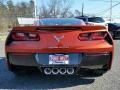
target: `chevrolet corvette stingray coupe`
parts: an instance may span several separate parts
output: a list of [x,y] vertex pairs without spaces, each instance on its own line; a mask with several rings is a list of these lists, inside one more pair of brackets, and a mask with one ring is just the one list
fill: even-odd
[[105,71],[105,72],[111,69],[112,62],[114,51],[113,53],[114,47],[114,45],[113,40],[111,36],[104,26],[86,26],[83,20],[72,18],[45,18],[43,19],[36,20],[34,25],[32,26],[14,27],[8,36],[5,44],[6,58],[7,65],[9,70],[15,73],[17,73],[22,70],[26,70],[24,69],[29,68],[36,67],[41,72],[46,75],[69,75],[80,74],[80,72],[83,72],[87,70],[96,71],[97,69],[97,72]]

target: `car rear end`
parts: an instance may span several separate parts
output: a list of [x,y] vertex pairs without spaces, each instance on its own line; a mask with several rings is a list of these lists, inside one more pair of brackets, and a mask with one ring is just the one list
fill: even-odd
[[77,73],[87,69],[97,69],[106,70],[106,71],[110,70],[112,62],[114,45],[111,36],[108,31],[104,27],[100,26],[32,26],[30,27],[19,27],[13,28],[12,32],[9,35],[6,41],[6,48],[5,46],[8,66],[11,71],[16,71],[13,69],[17,66],[24,67],[36,67],[42,72],[47,75],[58,75],[58,74],[62,75],[69,74],[67,75],[77,74]]
[[114,40],[115,39],[120,39],[120,23],[109,23],[108,26],[108,30],[111,34]]

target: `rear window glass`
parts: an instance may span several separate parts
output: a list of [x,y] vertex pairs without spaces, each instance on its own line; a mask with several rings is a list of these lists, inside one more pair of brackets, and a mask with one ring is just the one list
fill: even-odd
[[55,26],[59,25],[58,26],[64,25],[68,26],[73,25],[85,25],[84,21],[79,19],[42,19],[40,20],[39,21],[39,25],[46,26],[50,26],[57,25]]
[[81,19],[85,22],[88,20],[85,18],[78,18]]
[[87,19],[89,20],[87,21],[92,22],[101,23],[106,22],[102,19],[104,18],[96,17],[92,17]]

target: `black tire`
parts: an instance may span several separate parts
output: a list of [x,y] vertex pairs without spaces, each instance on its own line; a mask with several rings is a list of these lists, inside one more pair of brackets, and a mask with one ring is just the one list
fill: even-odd
[[16,74],[20,73],[19,72],[16,67],[16,66],[13,65],[8,63],[8,70]]
[[12,72],[17,75],[22,75],[33,74],[33,72],[36,73],[40,72],[38,68],[37,70],[37,67],[29,67],[25,66],[27,67],[23,66],[19,66],[8,63],[8,70]]
[[26,72],[27,71],[23,70],[23,68],[12,64],[8,63],[8,70],[12,72],[17,75],[25,74]]

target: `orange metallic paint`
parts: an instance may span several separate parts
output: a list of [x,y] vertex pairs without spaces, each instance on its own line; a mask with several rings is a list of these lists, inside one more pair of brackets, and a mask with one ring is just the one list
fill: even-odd
[[[108,31],[105,30],[105,27],[101,26],[77,26],[75,27],[80,27],[80,30],[64,30],[56,31],[58,30],[53,31],[43,30],[35,30],[38,26],[30,26],[28,27],[19,27],[13,28],[12,32],[16,31],[21,32],[31,32],[38,33],[40,37],[40,41],[15,41],[10,44],[11,45],[6,46],[6,52],[27,52],[36,53],[34,52],[43,53],[53,53],[66,52],[64,53],[71,52],[96,52],[96,49],[99,52],[113,51],[113,45],[111,45],[104,40],[85,41],[80,41],[78,38],[78,37],[80,33],[95,32],[106,31],[109,35]],[[53,37],[55,36],[59,37],[61,36],[64,35],[64,38],[59,41],[61,42],[57,42],[57,40]],[[47,28],[51,27],[51,28],[54,26],[46,26]],[[42,27],[43,29],[43,26],[41,26],[38,28]],[[68,26],[71,27],[73,26]],[[55,25],[54,27],[56,27]],[[81,30],[82,28],[82,32]],[[103,30],[100,30],[101,29]]]
[[[12,52],[21,53],[70,53],[89,52],[112,52],[113,55],[114,51],[114,44],[112,45],[107,42],[108,41],[103,40],[85,41],[80,41],[78,38],[78,37],[80,33],[95,32],[99,32],[103,31],[109,34],[111,38],[112,39],[111,35],[108,32],[105,27],[101,26],[74,26],[75,27],[80,29],[76,30],[61,30],[57,31],[57,28],[63,28],[67,27],[72,28],[73,26],[31,26],[27,27],[27,26],[25,27],[17,27],[13,28],[12,32],[29,32],[38,33],[40,37],[40,41],[14,41],[9,45],[6,46],[6,53],[14,53]],[[56,28],[56,30],[34,30],[37,28]],[[55,36],[59,36],[57,37],[63,36],[64,34],[64,38],[59,41],[61,42],[57,42],[57,40],[53,37]]]

